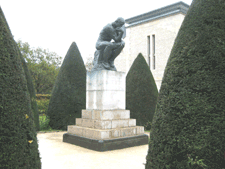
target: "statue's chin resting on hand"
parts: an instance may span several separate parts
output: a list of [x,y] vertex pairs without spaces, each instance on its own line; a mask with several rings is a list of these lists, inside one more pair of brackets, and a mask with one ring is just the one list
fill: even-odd
[[[125,26],[124,27],[125,22],[123,18],[119,17],[116,21],[110,24],[108,24],[104,27],[100,33],[99,37],[96,44],[96,49],[94,56],[93,67],[92,71],[101,70],[109,70],[116,71],[116,66],[115,68],[114,62],[115,58],[120,54],[123,49],[125,45],[125,42],[121,39],[125,38],[126,33]],[[110,42],[113,40],[114,40],[114,42]]]

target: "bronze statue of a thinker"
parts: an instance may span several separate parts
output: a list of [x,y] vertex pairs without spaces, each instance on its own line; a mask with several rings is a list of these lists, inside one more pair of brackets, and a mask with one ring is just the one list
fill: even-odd
[[108,24],[104,27],[100,33],[99,37],[96,44],[96,49],[94,56],[93,67],[92,71],[97,70],[108,70],[117,71],[115,66],[114,63],[115,58],[120,54],[125,45],[125,42],[121,39],[124,39],[126,35],[125,25],[125,21],[123,18],[119,17],[116,21],[110,24]]

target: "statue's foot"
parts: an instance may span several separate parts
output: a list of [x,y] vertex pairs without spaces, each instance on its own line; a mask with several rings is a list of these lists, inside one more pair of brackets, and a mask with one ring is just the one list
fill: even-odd
[[111,67],[112,72],[113,71],[117,71],[116,67],[114,66],[115,67]]
[[105,62],[102,63],[102,64],[105,69],[110,69],[111,67],[109,63]]
[[112,68],[115,67],[114,62],[115,61],[109,61],[110,68],[111,66]]
[[94,68],[93,66],[92,71],[104,70],[108,70],[117,71],[114,65],[115,64],[111,65],[110,63],[103,62],[95,65],[94,64]]
[[117,71],[115,65],[114,66],[114,61],[109,61],[109,63],[111,70]]

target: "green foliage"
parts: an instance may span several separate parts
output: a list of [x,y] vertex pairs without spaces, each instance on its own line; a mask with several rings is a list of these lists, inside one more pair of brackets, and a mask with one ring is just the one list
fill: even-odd
[[35,49],[31,49],[30,45],[26,42],[24,43],[20,40],[18,40],[17,44],[23,56],[27,63],[28,68],[33,79],[33,83],[37,94],[50,94],[52,90],[57,76],[60,68],[56,68],[61,64],[61,61],[62,57],[59,57],[56,53],[52,52],[49,52],[48,50],[40,48]]
[[0,6],[0,99],[0,151],[1,149],[0,158],[0,167],[5,169],[9,168],[40,169],[41,167],[41,163],[38,148],[34,119],[31,107],[30,95],[28,91],[27,83],[24,71],[22,67],[22,64],[17,47],[17,45],[14,40],[6,20],[1,8]]
[[44,99],[50,99],[51,95],[49,94],[36,94],[36,96],[37,100]]
[[33,85],[32,78],[29,72],[28,68],[24,59],[22,56],[22,55],[18,47],[17,48],[22,64],[23,70],[24,70],[27,83],[28,91],[30,95],[31,104],[32,112],[34,117],[35,127],[36,131],[39,131],[40,128],[39,123],[39,116],[38,109],[37,105],[36,98],[35,90]]
[[37,100],[37,104],[39,112],[39,114],[47,114],[48,107],[50,99],[39,99],[41,100]]
[[141,53],[140,53],[135,60],[132,65],[127,75],[126,80],[126,109],[131,111],[130,112],[130,118],[132,118],[136,119],[136,125],[139,126],[144,126],[146,131],[151,129],[151,124],[155,111],[156,104],[157,102],[158,92],[155,81],[149,68],[144,58]]
[[43,130],[51,130],[51,127],[49,125],[49,119],[44,113],[43,115],[39,115],[40,127],[41,132]]
[[[218,169],[225,168],[225,156],[224,158],[225,146],[224,142],[225,138],[225,112],[225,102],[224,98],[225,90],[225,75],[224,73],[225,61],[225,3],[221,0],[194,0],[183,22],[176,39],[165,70],[159,95],[155,114],[153,119],[151,136],[149,144],[149,148],[147,158],[146,169],[177,168],[191,169],[196,168],[209,168]],[[202,161],[202,163],[193,163],[198,162]]]
[[92,70],[93,66],[93,57],[88,57],[86,63],[85,64],[86,70],[90,72]]
[[54,86],[51,96],[47,113],[50,119],[49,124],[52,129],[67,130],[67,125],[75,125],[75,118],[81,118],[81,113],[82,109],[85,109],[86,105],[86,71],[83,60],[81,56],[77,46],[75,42],[73,42],[70,47],[65,58],[61,67]]

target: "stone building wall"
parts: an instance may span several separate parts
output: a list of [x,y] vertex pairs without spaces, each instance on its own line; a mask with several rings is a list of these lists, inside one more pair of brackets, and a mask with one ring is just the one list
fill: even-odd
[[[157,87],[159,92],[161,84],[165,67],[175,40],[177,34],[185,16],[183,13],[177,13],[179,14],[172,15],[162,18],[144,23],[132,26],[126,28],[127,34],[125,40],[125,46],[123,50],[119,56],[115,60],[115,65],[118,71],[122,71],[127,73],[132,65],[133,62],[140,52],[142,54],[149,65],[148,50],[148,43],[147,36],[150,36],[150,69],[156,82]],[[155,69],[153,69],[153,62],[152,35],[155,35]]]

